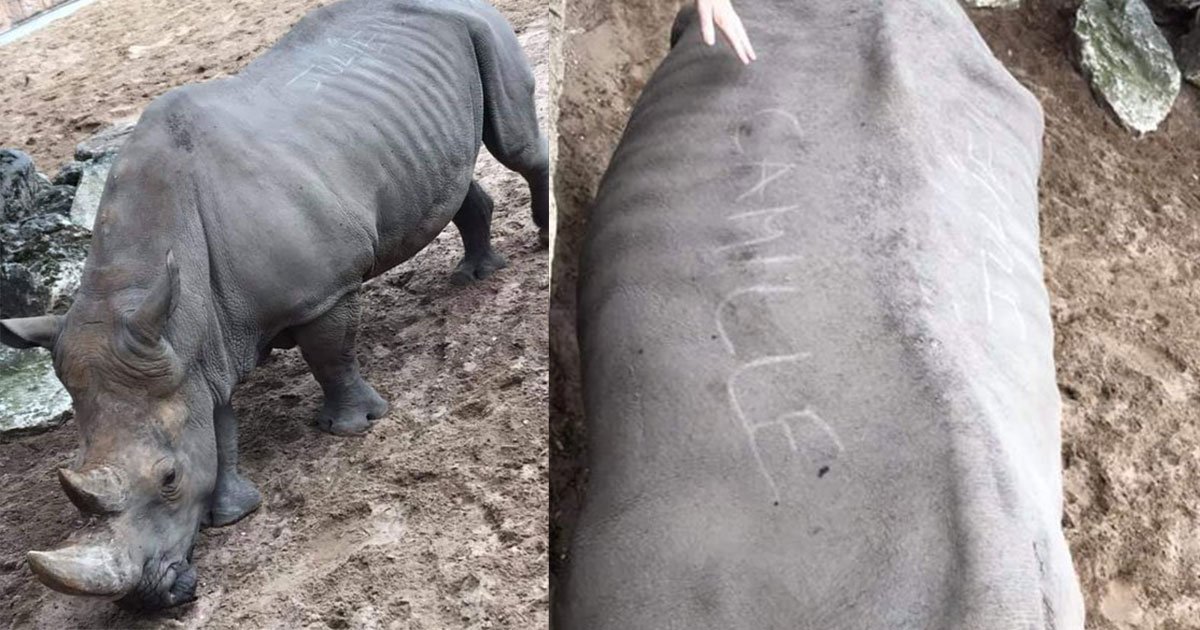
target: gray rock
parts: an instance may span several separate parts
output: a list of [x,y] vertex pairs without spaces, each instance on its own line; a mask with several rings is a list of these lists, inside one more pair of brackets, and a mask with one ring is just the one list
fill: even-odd
[[90,237],[89,231],[74,224],[64,214],[42,214],[29,218],[14,226],[6,224],[2,232],[6,246],[3,252],[3,262],[0,266],[0,312],[6,317],[34,316],[48,312],[63,313],[68,308],[78,287]]
[[34,198],[42,187],[42,183],[38,176],[32,160],[26,153],[12,149],[0,149],[0,221],[17,221],[34,213]]
[[135,125],[136,121],[123,121],[110,126],[78,144],[75,151],[75,161],[85,162],[116,153],[128,138]]
[[0,267],[0,313],[5,317],[20,317],[33,316],[44,313],[43,306],[48,299],[48,291],[39,277],[35,275],[24,265],[12,263],[2,263]]
[[93,225],[108,174],[117,154],[115,151],[103,155],[95,160],[88,161],[83,164],[80,180],[76,188],[73,202],[70,212],[71,219],[78,225],[90,229]]
[[56,185],[65,185],[74,186],[78,185],[82,173],[83,163],[78,161],[74,161],[66,163],[53,178],[52,183]]
[[1196,7],[1200,7],[1200,0],[1144,0],[1151,12],[1156,23],[1172,29],[1186,25]]
[[1019,8],[1021,4],[1021,0],[961,0],[964,5],[973,8],[991,8],[1012,9]]
[[63,424],[71,415],[71,399],[54,374],[49,352],[40,349],[17,351],[0,346],[0,438],[7,438],[50,430]]
[[66,185],[51,185],[38,193],[34,201],[36,215],[47,214],[55,214],[69,216],[76,190],[74,186]]
[[1200,0],[1147,0],[1146,3],[1153,9],[1172,11],[1191,11],[1200,8]]
[[1200,89],[1200,11],[1194,19],[1191,31],[1180,40],[1180,48],[1178,58],[1180,69],[1185,80]]
[[1084,0],[1076,15],[1074,31],[1079,46],[1080,64],[1095,93],[1105,101],[1125,126],[1139,133],[1154,131],[1170,111],[1180,89],[1180,73],[1166,39],[1155,24],[1150,11],[1143,0]]

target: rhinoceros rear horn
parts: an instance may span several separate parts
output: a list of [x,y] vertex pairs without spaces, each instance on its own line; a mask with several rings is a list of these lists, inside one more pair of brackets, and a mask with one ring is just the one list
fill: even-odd
[[78,472],[65,468],[59,468],[58,473],[60,483],[70,500],[82,511],[92,514],[108,514],[121,512],[125,508],[127,501],[127,494],[124,481],[116,471],[108,467],[99,467],[82,472]]
[[140,578],[140,567],[125,554],[119,552],[110,544],[81,544],[51,551],[31,551],[26,555],[30,567],[42,582],[52,589],[66,594],[112,598],[118,598],[132,590]]
[[145,341],[157,342],[161,337],[166,324],[177,300],[180,289],[179,272],[172,252],[168,250],[165,271],[157,280],[129,321],[130,328]]

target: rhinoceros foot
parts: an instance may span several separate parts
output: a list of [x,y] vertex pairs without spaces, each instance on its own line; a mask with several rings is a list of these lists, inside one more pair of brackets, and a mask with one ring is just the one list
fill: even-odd
[[365,433],[373,426],[374,421],[387,413],[389,405],[373,388],[361,379],[358,384],[336,398],[327,396],[317,422],[318,428],[329,433],[341,436],[357,436]]
[[213,497],[207,522],[207,526],[218,527],[230,525],[242,519],[257,509],[261,504],[261,495],[255,486],[242,476],[234,474],[224,478],[219,479]]
[[507,266],[506,260],[489,248],[480,255],[464,257],[452,273],[450,280],[452,284],[461,286],[479,280],[486,278],[496,271]]

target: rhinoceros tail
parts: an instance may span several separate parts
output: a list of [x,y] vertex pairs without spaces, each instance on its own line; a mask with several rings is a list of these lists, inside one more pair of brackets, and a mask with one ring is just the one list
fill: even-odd
[[480,73],[484,104],[482,138],[490,153],[504,166],[522,175],[530,186],[533,221],[543,233],[548,229],[549,196],[549,166],[548,143],[540,129],[535,103],[535,84],[533,73],[511,26],[494,8],[477,2],[476,12],[479,19],[470,20],[470,32]]

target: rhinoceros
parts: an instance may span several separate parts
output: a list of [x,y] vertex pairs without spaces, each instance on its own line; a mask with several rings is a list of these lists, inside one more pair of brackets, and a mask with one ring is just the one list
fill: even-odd
[[495,9],[477,0],[346,0],[311,12],[270,49],[233,77],[172,90],[149,104],[107,179],[78,295],[66,315],[2,320],[0,328],[5,345],[50,348],[57,374],[72,397],[82,449],[74,468],[59,469],[60,484],[76,507],[99,518],[59,550],[29,552],[28,563],[45,585],[65,593],[104,597],[133,608],[163,608],[193,599],[197,579],[191,554],[199,526],[232,524],[260,506],[260,494],[237,468],[237,426],[230,402],[234,390],[270,348],[298,346],[325,394],[317,426],[338,435],[362,433],[389,405],[361,376],[354,352],[362,283],[412,257],[453,221],[461,234],[466,254],[451,276],[459,282],[482,278],[505,264],[490,244],[491,199],[472,177],[480,144],[529,183],[534,222],[544,230],[548,208],[547,146],[536,119],[533,76],[511,27]]
[[998,63],[955,0],[750,0],[738,4],[760,59],[746,68],[726,51],[703,45],[692,11],[677,18],[670,51],[639,98],[593,204],[580,263],[579,338],[590,472],[587,494],[571,544],[565,583],[556,595],[556,618],[564,629],[680,628],[763,629],[1083,628],[1081,595],[1061,526],[1060,401],[1055,380],[1050,310],[1038,245],[1038,191],[1043,120],[1039,102]]

